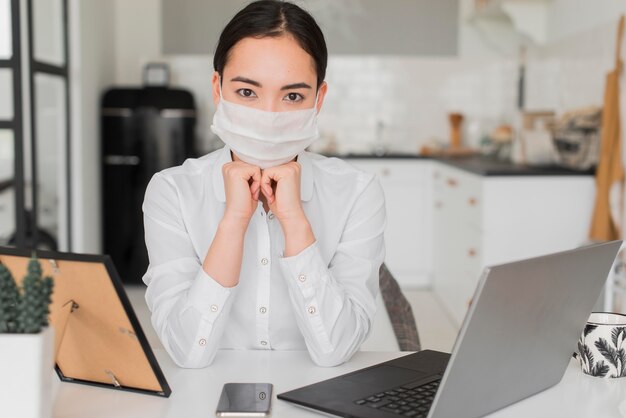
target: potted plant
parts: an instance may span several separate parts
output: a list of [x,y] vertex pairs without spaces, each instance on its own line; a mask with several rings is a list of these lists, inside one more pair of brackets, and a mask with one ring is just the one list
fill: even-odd
[[54,331],[48,322],[49,308],[54,283],[51,277],[43,278],[40,262],[34,257],[29,261],[27,273],[20,284],[16,283],[11,273],[6,266],[0,264],[0,370],[3,374],[0,378],[0,417],[44,418],[50,417],[52,410],[51,383],[54,361]]

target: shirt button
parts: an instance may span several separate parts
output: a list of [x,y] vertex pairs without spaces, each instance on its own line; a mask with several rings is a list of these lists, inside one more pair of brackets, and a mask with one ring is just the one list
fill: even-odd
[[218,310],[218,306],[214,304],[210,306],[210,308],[212,312],[217,312]]
[[267,311],[266,307],[262,307],[259,309],[260,313],[265,314]]
[[262,258],[261,260],[261,264],[263,265],[267,265],[268,263],[268,259],[266,258]]
[[267,344],[267,342],[265,341],[260,341],[260,344],[264,346],[268,345]]
[[274,219],[274,214],[272,213],[268,215],[268,217],[270,220]]
[[203,338],[199,340],[199,345],[201,346],[205,346],[206,344],[206,339]]
[[316,312],[316,308],[314,306],[310,306],[309,308],[308,306],[308,310],[309,314],[314,314]]
[[302,282],[306,281],[306,275],[302,274],[300,275],[299,275],[298,279],[301,283]]

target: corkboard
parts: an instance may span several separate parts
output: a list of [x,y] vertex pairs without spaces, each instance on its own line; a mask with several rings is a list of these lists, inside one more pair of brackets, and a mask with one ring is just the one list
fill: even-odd
[[[55,352],[57,372],[62,380],[146,393],[167,397],[171,392],[134,313],[109,256],[91,256],[62,253],[38,252],[37,256],[40,261],[44,276],[51,276],[55,282],[50,311],[50,324],[55,330]],[[0,248],[0,262],[9,269],[19,285],[26,273],[30,255],[17,255],[20,250]]]

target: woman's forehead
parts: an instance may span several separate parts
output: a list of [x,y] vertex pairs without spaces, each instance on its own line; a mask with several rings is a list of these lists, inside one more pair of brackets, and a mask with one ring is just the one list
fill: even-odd
[[279,36],[281,37],[245,38],[235,44],[229,52],[229,56],[224,71],[224,78],[228,80],[234,77],[241,76],[260,82],[263,86],[281,86],[294,83],[305,82],[314,85],[316,78],[316,72],[313,58],[304,50],[292,36]]

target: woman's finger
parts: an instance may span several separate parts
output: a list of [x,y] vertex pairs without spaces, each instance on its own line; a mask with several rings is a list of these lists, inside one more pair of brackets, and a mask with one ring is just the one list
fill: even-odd
[[251,181],[250,190],[254,199],[258,201],[259,190],[260,192],[261,180],[261,172],[259,167],[253,166],[252,173],[251,171],[252,176],[250,177]]
[[250,179],[249,183],[250,189],[249,188],[252,197],[254,200],[258,200],[258,195],[260,191],[260,183],[261,182]]
[[274,194],[272,189],[271,186],[269,186],[263,185],[260,189],[260,190],[266,198],[268,204],[272,204],[274,201]]
[[272,181],[275,174],[271,168],[263,170],[261,177],[261,188],[264,195],[267,199],[269,203],[273,203],[274,195],[272,187]]

